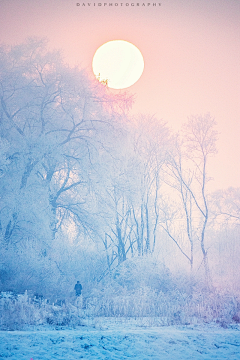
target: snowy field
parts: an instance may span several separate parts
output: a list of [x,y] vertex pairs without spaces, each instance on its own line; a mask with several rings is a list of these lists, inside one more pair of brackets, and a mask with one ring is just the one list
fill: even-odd
[[106,359],[132,359],[145,360],[149,359],[164,360],[184,359],[199,360],[217,359],[240,360],[240,328],[236,326],[225,329],[215,325],[164,326],[158,327],[140,326],[128,323],[113,321],[106,319],[96,320],[94,326],[84,326],[73,329],[50,330],[46,327],[37,329],[30,331],[0,331],[0,359],[23,360],[55,360],[66,360],[89,359],[93,360]]

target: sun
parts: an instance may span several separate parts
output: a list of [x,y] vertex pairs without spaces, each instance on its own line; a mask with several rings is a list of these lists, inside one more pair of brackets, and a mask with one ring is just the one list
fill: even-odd
[[142,74],[144,69],[144,60],[142,55],[140,51],[136,46],[129,42],[122,40],[114,40],[106,43],[100,46],[97,50],[94,55],[92,64],[93,72],[97,79],[101,82],[105,83],[109,88],[116,89],[123,89],[127,88],[131,86],[138,81]]

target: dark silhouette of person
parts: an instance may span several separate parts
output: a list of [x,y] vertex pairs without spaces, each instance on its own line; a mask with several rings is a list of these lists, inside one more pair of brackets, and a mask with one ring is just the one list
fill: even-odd
[[82,286],[78,280],[77,283],[74,288],[76,293],[76,296],[80,296],[81,295],[82,287]]

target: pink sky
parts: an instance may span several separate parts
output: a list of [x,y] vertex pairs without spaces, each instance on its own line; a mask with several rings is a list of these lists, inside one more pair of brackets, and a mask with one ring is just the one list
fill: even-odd
[[[188,116],[210,112],[216,119],[220,135],[218,144],[219,154],[211,161],[209,174],[215,178],[211,185],[212,189],[234,186],[240,186],[240,168],[239,164],[240,142],[240,0],[161,0],[161,6],[141,6],[144,1],[133,1],[129,4],[139,2],[139,6],[125,6],[126,1],[113,1],[120,6],[103,6],[104,0],[101,6],[76,6],[77,1],[81,4],[85,1],[63,0],[0,0],[0,41],[9,44],[17,44],[23,42],[28,36],[48,37],[51,48],[62,48],[66,63],[77,64],[91,71],[92,58],[97,48],[105,42],[116,39],[126,40],[137,46],[141,51],[145,60],[145,70],[139,81],[128,90],[136,94],[136,101],[132,112],[153,114],[167,122],[175,131],[186,121]],[[94,1],[86,1],[85,4],[91,3],[93,5]],[[145,4],[154,2],[148,0]],[[108,4],[112,1],[104,1]]]

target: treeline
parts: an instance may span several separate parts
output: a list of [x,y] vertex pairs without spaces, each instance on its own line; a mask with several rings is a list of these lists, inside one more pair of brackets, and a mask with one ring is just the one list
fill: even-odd
[[209,158],[215,155],[217,138],[216,123],[210,114],[191,116],[178,134],[173,133],[163,121],[150,116],[129,117],[128,111],[133,101],[133,96],[128,93],[114,93],[83,70],[65,65],[58,51],[48,51],[46,40],[30,39],[26,43],[12,47],[2,46],[0,52],[0,228],[1,260],[0,265],[1,289],[18,291],[31,290],[44,294],[70,294],[76,279],[80,278],[87,293],[98,283],[111,277],[114,270],[131,258],[160,257],[170,248],[171,255],[165,256],[165,266],[174,268],[175,258],[179,260],[193,283],[198,275],[208,289],[214,287],[211,266],[221,254],[217,250],[209,260],[210,248],[216,248],[217,241],[227,232],[235,238],[239,228],[240,204],[240,189],[230,189],[209,194],[208,187],[210,176],[208,168]]

